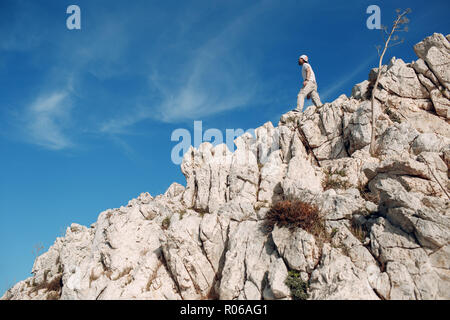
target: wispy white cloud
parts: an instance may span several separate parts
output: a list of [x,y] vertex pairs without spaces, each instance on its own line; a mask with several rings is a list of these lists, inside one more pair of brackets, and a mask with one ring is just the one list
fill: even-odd
[[[50,150],[61,150],[75,147],[75,138],[85,132],[92,132],[92,129],[86,129],[86,126],[94,126],[90,123],[77,126],[72,115],[72,110],[75,105],[76,98],[83,95],[77,88],[82,86],[83,77],[88,73],[101,80],[123,73],[126,64],[120,64],[128,45],[127,41],[131,36],[125,24],[130,23],[131,19],[113,19],[109,20],[103,16],[97,18],[105,23],[98,23],[91,27],[89,31],[78,34],[76,45],[74,45],[74,36],[68,37],[63,27],[55,30],[51,29],[52,24],[46,20],[38,22],[39,26],[30,31],[26,22],[32,20],[33,16],[45,15],[45,10],[32,4],[28,6],[17,2],[15,11],[19,13],[11,25],[6,25],[5,30],[1,31],[0,51],[25,51],[29,64],[35,64],[37,68],[41,63],[47,63],[48,67],[45,72],[41,74],[42,78],[38,94],[30,97],[29,102],[16,106],[14,112],[10,113],[10,121],[15,132],[15,138],[37,145]],[[43,55],[38,49],[43,42],[47,41],[49,30],[53,30],[52,37],[59,40],[51,42],[52,50],[47,54]],[[50,56],[52,64],[47,60]]]
[[[254,5],[228,23],[221,31],[193,50],[194,54],[185,56],[180,68],[171,69],[172,76],[165,71],[161,71],[158,64],[154,63],[148,78],[150,88],[156,92],[148,104],[136,103],[132,112],[124,116],[117,116],[102,123],[99,130],[104,133],[127,133],[129,128],[139,122],[150,119],[168,123],[173,123],[203,118],[258,102],[263,99],[258,95],[262,91],[262,81],[250,60],[239,52],[238,45],[243,39],[247,29],[245,25],[251,23],[262,12],[267,9],[267,0]],[[186,48],[178,47],[179,52],[184,52]]]
[[151,109],[147,107],[143,107],[139,104],[132,112],[125,115],[112,118],[102,123],[98,129],[99,133],[112,134],[130,134],[129,127],[143,120],[151,118]]
[[73,145],[65,130],[70,123],[71,119],[70,115],[71,107],[71,103],[67,91],[60,91],[40,96],[34,101],[24,110],[23,121],[25,138],[30,142],[48,149],[55,150],[59,150],[64,149]]
[[352,72],[347,73],[331,86],[327,88],[323,93],[320,93],[321,100],[324,102],[340,91],[342,92],[347,86],[350,81],[355,79],[356,76],[365,70],[368,70],[369,64],[375,60],[375,56],[373,55],[368,57],[360,63],[358,65]]
[[[43,94],[33,98],[30,103],[19,109],[24,116],[20,126],[21,134],[27,141],[52,150],[60,150],[74,146],[76,137],[85,132],[109,135],[131,134],[135,124],[148,119],[169,123],[198,119],[241,107],[263,100],[260,96],[262,81],[255,66],[239,49],[248,31],[247,25],[256,21],[258,14],[268,9],[268,1],[261,1],[249,7],[202,43],[201,35],[195,42],[179,41],[167,43],[168,39],[185,39],[188,26],[183,19],[182,28],[178,26],[160,39],[153,36],[158,45],[155,53],[152,46],[144,47],[149,50],[147,55],[153,60],[165,58],[163,48],[168,48],[172,58],[183,56],[187,59],[179,64],[162,67],[153,62],[146,64],[139,61],[140,69],[136,70],[136,63],[130,63],[124,58],[131,54],[131,49],[140,36],[133,19],[112,19],[110,14],[120,16],[119,11],[96,17],[97,23],[91,26],[88,33],[79,33],[77,45],[73,47],[73,37],[67,37],[64,32],[59,33],[60,41],[55,45],[52,55],[54,62],[44,76],[44,84],[40,90]],[[124,75],[140,75],[148,73],[149,92],[130,97],[122,107],[107,109],[112,113],[103,113],[100,120],[93,115],[81,126],[77,126],[77,119],[72,117],[71,111],[76,102],[83,100],[86,91],[80,92],[76,89],[83,86],[84,77],[89,74],[102,81]],[[191,22],[194,26],[207,14],[203,12],[199,17],[193,17]],[[72,88],[63,88],[69,77],[73,84]],[[129,11],[136,14],[139,6]],[[193,43],[199,44],[192,48]],[[203,34],[210,35],[210,31]]]
[[156,77],[151,77],[152,85],[160,89],[163,96],[163,101],[157,108],[157,115],[163,122],[174,122],[186,119],[193,119],[207,116],[224,111],[241,107],[254,99],[258,91],[258,83],[260,83],[256,71],[252,69],[251,61],[247,60],[234,51],[245,29],[243,25],[253,20],[262,9],[261,5],[256,5],[236,18],[219,33],[198,49],[194,57],[180,73],[185,75],[185,80],[177,87],[170,90]]
[[[224,67],[217,66],[220,62],[218,57],[209,61],[198,62],[202,59],[198,58],[192,71],[192,75],[186,80],[186,84],[178,88],[174,88],[173,92],[163,95],[162,103],[157,106],[152,117],[164,122],[176,122],[186,120],[198,119],[243,106],[251,102],[255,102],[254,98],[258,89],[258,80],[250,81],[239,76],[238,70],[231,70]],[[251,70],[246,70],[242,72],[251,78],[252,75]]]

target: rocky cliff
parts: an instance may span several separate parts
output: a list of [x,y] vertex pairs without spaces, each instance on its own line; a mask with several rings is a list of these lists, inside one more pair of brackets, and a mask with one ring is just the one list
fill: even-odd
[[[450,37],[434,34],[414,46],[418,59],[410,64],[394,58],[382,70],[383,74],[376,95],[377,155],[372,158],[368,152],[371,131],[369,98],[376,74],[372,69],[368,80],[356,85],[350,97],[343,96],[317,110],[313,105],[303,113],[290,112],[283,114],[276,128],[269,122],[255,130],[255,136],[246,133],[235,140],[236,150],[231,152],[223,145],[202,144],[198,149],[192,148],[185,154],[181,169],[186,178],[186,187],[174,182],[164,194],[153,197],[145,192],[122,208],[105,210],[90,227],[73,224],[67,229],[65,237],[58,238],[48,251],[37,258],[32,269],[32,277],[18,283],[6,292],[3,299],[292,299],[292,292],[286,281],[289,274],[295,274],[306,286],[308,299],[450,299],[450,213],[449,188],[450,144]],[[318,207],[328,237],[324,242],[302,228],[275,227],[269,231],[265,228],[266,216],[274,203],[284,199],[296,199]]]

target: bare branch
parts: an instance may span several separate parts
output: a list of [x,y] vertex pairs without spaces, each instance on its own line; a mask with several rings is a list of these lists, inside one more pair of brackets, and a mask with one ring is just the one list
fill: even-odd
[[379,57],[380,55],[381,46],[380,45],[376,45],[375,47],[377,51],[378,55]]
[[389,48],[390,48],[403,43],[404,41],[404,39],[403,39],[399,40],[399,41],[395,43],[392,43],[386,47]]
[[409,23],[410,20],[406,17],[404,17],[400,19],[399,24],[405,24]]

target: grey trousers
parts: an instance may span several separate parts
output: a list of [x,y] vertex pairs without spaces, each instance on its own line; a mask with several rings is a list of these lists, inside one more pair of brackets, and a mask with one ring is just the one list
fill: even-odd
[[316,82],[311,81],[307,81],[307,83],[305,87],[301,88],[301,89],[298,95],[297,102],[297,107],[296,109],[301,112],[302,112],[304,104],[304,100],[307,95],[311,93],[311,98],[315,106],[322,106],[322,104],[319,95],[317,91],[317,86]]

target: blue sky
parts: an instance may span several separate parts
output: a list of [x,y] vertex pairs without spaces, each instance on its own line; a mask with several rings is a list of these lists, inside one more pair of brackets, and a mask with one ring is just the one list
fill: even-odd
[[[123,205],[146,190],[153,195],[163,193],[172,182],[185,183],[179,167],[171,162],[171,150],[177,144],[169,139],[176,128],[192,130],[194,120],[203,120],[203,129],[255,128],[270,120],[276,125],[281,114],[294,108],[302,74],[296,62],[300,54],[307,54],[315,71],[322,102],[331,101],[343,93],[349,95],[353,85],[366,79],[370,68],[377,65],[375,45],[380,42],[380,32],[366,29],[366,8],[373,3],[380,6],[382,23],[389,25],[397,8],[412,7],[410,31],[404,34],[405,43],[388,51],[385,61],[396,55],[408,62],[416,58],[411,46],[434,32],[447,34],[450,30],[448,15],[450,4],[445,1],[190,1],[64,1],[0,0],[0,294],[13,284],[29,276],[33,262],[33,245],[42,243],[46,250],[71,222],[91,225],[102,210]],[[81,7],[81,30],[68,30],[66,9],[71,3]]]

